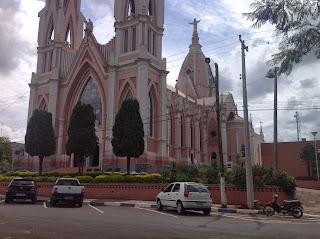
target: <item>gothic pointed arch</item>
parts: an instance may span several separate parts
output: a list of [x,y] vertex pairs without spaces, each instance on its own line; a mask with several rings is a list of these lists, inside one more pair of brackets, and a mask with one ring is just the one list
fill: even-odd
[[85,104],[90,104],[93,108],[95,119],[98,121],[99,125],[102,123],[102,107],[101,96],[97,85],[94,79],[90,76],[87,81],[81,92],[79,99],[79,101]]
[[46,111],[47,113],[48,109],[48,108],[46,100],[45,101],[44,96],[41,101],[39,102],[41,102],[38,108],[40,109],[38,110]]
[[49,25],[47,39],[47,45],[49,45],[53,43],[54,39],[54,23],[52,15],[49,22]]

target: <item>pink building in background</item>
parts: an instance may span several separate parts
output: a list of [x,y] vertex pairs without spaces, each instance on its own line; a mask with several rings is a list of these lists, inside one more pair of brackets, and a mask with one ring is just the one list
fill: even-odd
[[[162,39],[164,32],[164,0],[116,0],[114,5],[115,29],[115,37],[104,45],[98,43],[93,33],[94,24],[83,16],[80,10],[81,0],[47,0],[45,8],[39,13],[40,21],[38,39],[38,61],[36,73],[32,73],[28,118],[32,117],[32,112],[36,109],[46,110],[52,113],[56,139],[56,154],[44,159],[44,171],[60,168],[77,167],[77,161],[66,155],[65,145],[67,141],[67,131],[73,107],[79,101],[93,105],[96,121],[97,146],[95,154],[86,159],[86,167],[98,167],[104,170],[108,168],[120,168],[125,171],[126,159],[117,157],[113,153],[111,142],[114,122],[122,101],[127,98],[136,98],[140,103],[140,110],[144,125],[145,153],[137,159],[131,159],[131,170],[140,171],[155,172],[168,165],[169,160],[174,159],[182,163],[201,165],[208,164],[213,156],[218,158],[217,119],[215,111],[215,90],[204,55],[201,49],[197,28],[198,21],[193,21],[193,33],[189,52],[182,65],[176,87],[167,85],[166,59],[162,57]],[[241,151],[244,140],[244,120],[239,116],[232,94],[220,95],[221,111],[221,126],[224,164],[225,168],[231,168],[236,161],[235,155]],[[263,133],[256,134],[250,124],[250,139],[253,164],[261,164],[261,152],[260,145],[263,141]],[[30,170],[38,170],[38,158],[27,157],[22,162],[21,167]]]

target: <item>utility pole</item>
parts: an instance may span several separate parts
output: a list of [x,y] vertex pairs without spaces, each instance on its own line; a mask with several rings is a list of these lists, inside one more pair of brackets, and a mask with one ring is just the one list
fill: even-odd
[[253,182],[252,171],[251,158],[251,154],[249,136],[250,138],[249,131],[248,114],[247,93],[246,79],[245,58],[245,49],[248,53],[248,46],[246,46],[244,41],[241,39],[241,35],[239,35],[239,39],[241,43],[242,55],[242,72],[243,94],[243,103],[244,113],[245,135],[245,149],[246,181],[247,201],[247,205],[249,209],[255,208],[254,207],[254,201]]
[[277,72],[279,69],[280,68],[276,67],[273,69],[269,70],[269,71],[266,76],[266,77],[270,78],[274,78],[274,163],[273,161],[274,167],[274,171],[275,173],[278,169],[278,142],[277,123]]
[[206,58],[205,60],[208,65],[209,69],[209,75],[213,80],[215,85],[216,93],[216,112],[217,118],[218,138],[219,157],[220,161],[220,181],[221,201],[221,207],[223,208],[227,208],[227,200],[225,190],[225,186],[224,167],[223,157],[222,146],[221,129],[220,120],[220,116],[221,116],[220,112],[219,91],[219,80],[218,65],[219,64],[215,63],[215,69],[216,77],[214,78],[211,70],[210,63],[210,58]]
[[294,116],[296,118],[297,130],[297,137],[299,143],[300,140],[301,131],[300,118],[299,113],[297,110],[296,113]]

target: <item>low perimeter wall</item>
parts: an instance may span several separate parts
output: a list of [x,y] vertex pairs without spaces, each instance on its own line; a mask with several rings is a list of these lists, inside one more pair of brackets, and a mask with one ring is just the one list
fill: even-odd
[[[95,184],[91,183],[82,183],[85,187],[85,198],[90,199],[115,199],[138,200],[145,200],[150,201],[155,200],[158,193],[169,184],[141,184],[119,183],[99,183]],[[262,205],[272,200],[272,196],[276,191],[279,195],[279,201],[286,200],[290,200],[290,197],[283,191],[281,187],[271,186],[267,186],[254,189],[254,199],[259,201]],[[238,188],[232,185],[226,185],[226,189],[227,203],[237,205],[247,205],[247,197],[246,190]],[[220,185],[207,185],[211,193],[213,203],[221,204],[221,194],[220,189]],[[36,184],[39,186],[38,191],[38,196],[49,196],[54,183],[41,182]],[[0,182],[0,194],[5,194],[9,182]]]
[[311,189],[320,190],[320,181],[314,181],[300,180],[296,180],[297,187],[306,188]]

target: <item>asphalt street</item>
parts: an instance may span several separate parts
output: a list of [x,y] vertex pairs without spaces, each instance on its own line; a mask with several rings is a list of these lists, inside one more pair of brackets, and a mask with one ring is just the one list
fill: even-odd
[[74,207],[71,205],[60,205],[53,207],[47,202],[39,201],[35,204],[21,202],[17,202],[13,204],[6,204],[0,198],[0,239],[35,238],[73,239],[90,238],[98,239],[103,238],[212,238],[317,238],[320,234],[320,217],[309,217],[305,216],[300,219],[294,219],[293,217],[277,215],[270,217],[259,215],[238,214],[213,212],[207,217],[200,212],[188,212],[184,215],[180,215],[174,210],[168,209],[161,211],[149,208],[127,207],[95,206],[84,204],[82,208]]

